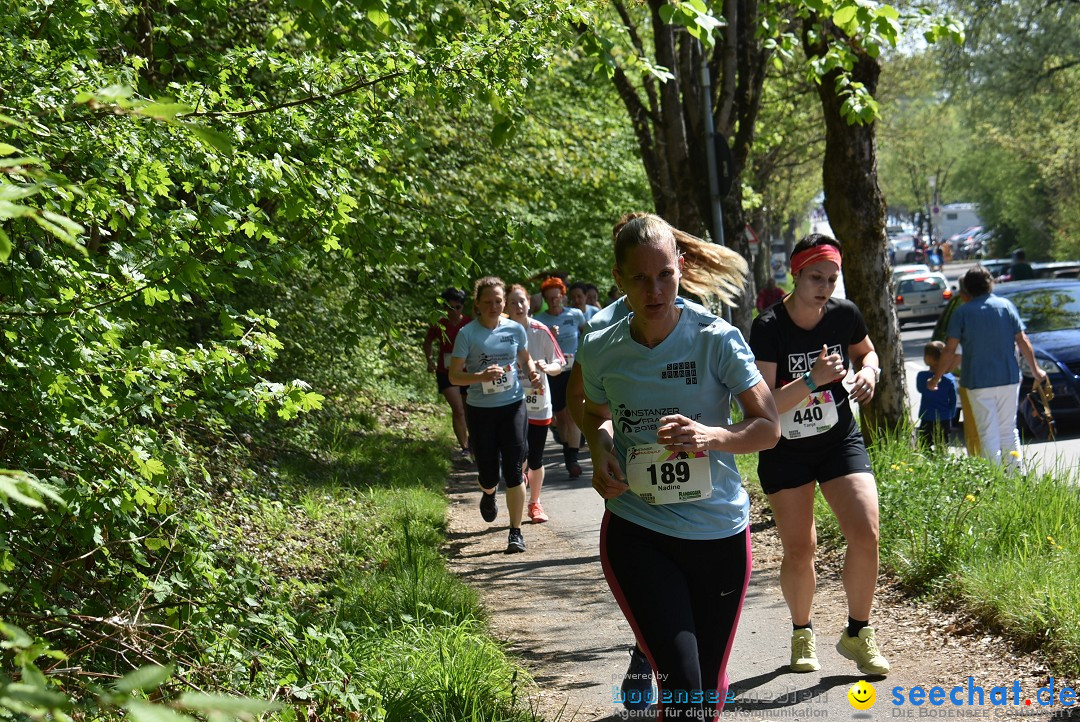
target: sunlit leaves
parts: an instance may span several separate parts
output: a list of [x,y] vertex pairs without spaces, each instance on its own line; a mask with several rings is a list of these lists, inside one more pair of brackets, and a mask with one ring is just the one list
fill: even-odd
[[714,33],[726,25],[726,21],[720,16],[714,15],[712,10],[704,0],[674,0],[660,7],[659,12],[660,17],[663,22],[682,26],[694,37],[701,41],[705,47],[710,48],[715,44]]

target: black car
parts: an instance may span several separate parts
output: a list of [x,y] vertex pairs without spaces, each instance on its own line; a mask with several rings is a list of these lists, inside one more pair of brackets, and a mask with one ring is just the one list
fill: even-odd
[[[1036,279],[995,284],[994,293],[1010,300],[1017,308],[1026,328],[1026,333],[1033,346],[1036,362],[1048,374],[1055,396],[1050,405],[1055,419],[1080,419],[1080,279]],[[944,310],[935,327],[932,339],[945,341],[949,318],[961,302],[959,293]],[[1022,373],[1020,392],[1021,398],[1031,390],[1033,379],[1031,371],[1025,360],[1021,359],[1020,365]]]

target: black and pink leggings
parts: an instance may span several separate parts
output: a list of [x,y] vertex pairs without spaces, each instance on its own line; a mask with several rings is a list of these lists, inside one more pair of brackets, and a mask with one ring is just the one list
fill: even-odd
[[600,535],[600,557],[607,582],[656,674],[663,720],[718,719],[728,690],[726,670],[751,571],[750,535],[748,529],[726,539],[690,540],[664,535],[605,512]]

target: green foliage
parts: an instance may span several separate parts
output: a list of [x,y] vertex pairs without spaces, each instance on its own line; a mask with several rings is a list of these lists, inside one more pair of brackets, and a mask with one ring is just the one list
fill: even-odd
[[[961,107],[942,92],[944,83],[939,66],[929,51],[915,54],[893,53],[883,66],[880,97],[886,109],[879,130],[879,161],[881,186],[893,213],[911,216],[919,210],[928,218],[934,203],[970,202],[972,198],[958,194],[955,176],[965,156],[970,150],[972,130]],[[935,190],[930,189],[930,177],[934,178]]]
[[[277,709],[279,705],[255,700],[222,695],[186,693],[169,706],[145,701],[139,696],[159,689],[172,678],[175,670],[173,666],[147,665],[134,670],[117,679],[110,689],[89,685],[89,699],[74,701],[60,691],[42,672],[38,660],[67,660],[69,655],[49,648],[48,644],[34,639],[21,628],[0,620],[0,633],[5,639],[0,646],[11,658],[12,667],[18,670],[19,681],[12,681],[5,673],[0,673],[0,718],[9,719],[11,713],[30,719],[72,720],[71,714],[97,713],[122,709],[133,719],[148,722],[197,722],[194,717],[178,713],[174,709],[198,712],[212,722],[224,722],[238,719],[249,721],[257,715]],[[37,509],[44,509],[43,497],[64,504],[53,490],[24,472],[0,472],[0,503],[11,501]],[[11,592],[9,587],[0,583],[0,594]]]
[[[565,124],[551,131],[554,90],[527,100],[536,78],[552,69],[551,87],[569,83],[551,62],[584,12],[569,0],[485,3],[275,1],[240,5],[222,0],[181,0],[164,4],[80,3],[6,4],[0,15],[0,457],[11,471],[0,474],[0,490],[11,500],[0,526],[0,568],[8,591],[0,598],[0,614],[23,629],[32,649],[63,650],[69,660],[42,657],[40,671],[49,684],[77,699],[97,699],[92,674],[122,676],[143,665],[175,662],[177,686],[210,680],[220,689],[240,688],[251,673],[237,640],[273,637],[277,626],[301,619],[273,596],[260,571],[270,561],[252,553],[217,511],[236,485],[254,475],[259,445],[311,436],[297,420],[314,413],[340,419],[339,405],[380,376],[407,376],[415,367],[401,360],[436,311],[435,293],[484,272],[520,277],[553,261],[599,271],[588,244],[605,237],[624,193],[641,191],[640,174],[625,173],[624,143],[610,143],[611,121],[577,109],[589,143],[567,143]],[[185,696],[174,715],[212,708],[212,701]],[[529,159],[530,141],[561,161],[544,167]],[[131,718],[170,717],[132,703]],[[460,590],[444,591],[444,602],[464,609]],[[273,678],[258,691],[270,698],[279,684]],[[415,593],[399,604],[419,605]]]
[[400,390],[383,381],[367,396],[339,406],[340,418],[323,420],[307,437],[288,440],[275,452],[274,472],[235,486],[214,511],[219,525],[242,543],[261,564],[263,593],[242,600],[248,618],[231,621],[209,653],[211,666],[226,684],[262,696],[273,696],[287,704],[281,719],[365,719],[402,721],[417,719],[530,719],[513,697],[527,678],[488,637],[477,595],[447,570],[439,549],[445,544],[446,501],[443,492],[454,442],[446,416],[436,420],[433,407],[396,402]]
[[1027,0],[1006,3],[966,0],[954,4],[957,14],[967,19],[971,30],[964,46],[940,52],[949,93],[964,114],[970,141],[962,164],[958,169],[957,181],[969,198],[979,203],[980,215],[997,233],[1001,252],[1018,245],[1025,248],[1029,258],[1074,258],[1080,254],[1080,226],[1077,177],[1080,166],[1080,129],[1078,97],[1080,93],[1080,7],[1075,3],[1044,3]]
[[[989,625],[1031,648],[1040,648],[1059,673],[1074,675],[1080,668],[1080,595],[1069,572],[1080,562],[1080,531],[1073,522],[1079,492],[1065,477],[1038,473],[1010,474],[984,460],[947,454],[913,453],[907,437],[894,436],[877,441],[871,451],[882,513],[881,534],[882,560],[913,592],[947,602],[960,602]],[[841,534],[826,511],[817,517],[825,538],[839,539]]]

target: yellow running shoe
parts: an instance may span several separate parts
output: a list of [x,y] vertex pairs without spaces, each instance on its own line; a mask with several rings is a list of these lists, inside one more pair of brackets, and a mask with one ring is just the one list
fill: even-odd
[[815,636],[812,629],[797,629],[793,631],[791,641],[791,659],[789,667],[793,672],[811,672],[820,670],[820,665],[816,656],[816,649]]
[[859,672],[868,675],[886,676],[890,671],[890,664],[881,653],[876,644],[875,633],[873,627],[863,627],[856,638],[849,636],[846,627],[836,645],[837,651],[845,658],[856,661]]

